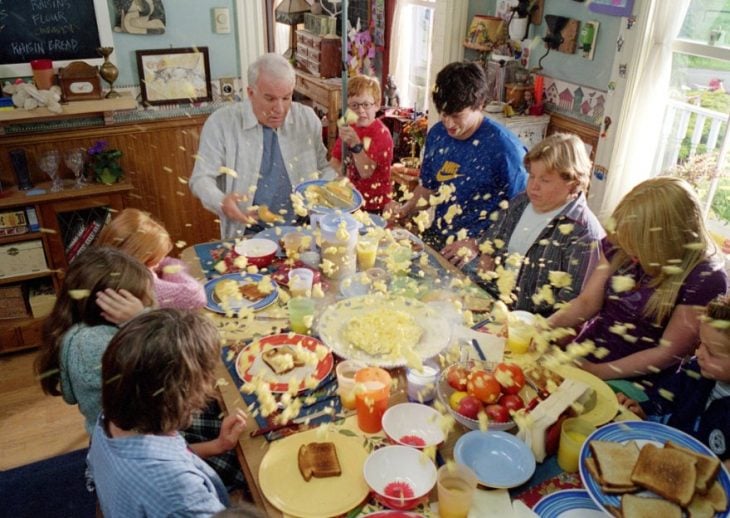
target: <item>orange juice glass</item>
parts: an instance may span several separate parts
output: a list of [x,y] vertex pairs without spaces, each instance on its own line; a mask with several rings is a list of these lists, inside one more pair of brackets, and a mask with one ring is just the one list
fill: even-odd
[[465,465],[457,464],[445,464],[438,469],[437,476],[437,487],[439,518],[466,518],[469,513],[477,486],[478,480],[473,471]]
[[342,407],[348,410],[354,410],[356,407],[355,384],[355,374],[360,370],[367,367],[366,363],[356,360],[346,360],[337,364],[336,369],[335,368],[338,385],[338,391],[341,401]]
[[587,421],[579,417],[565,419],[562,424],[557,458],[559,467],[567,472],[576,472],[578,468],[580,449],[587,438],[596,428]]
[[355,391],[356,399],[355,403],[359,428],[365,433],[376,433],[382,429],[382,417],[387,409],[390,394],[391,378],[386,370],[375,367],[368,367],[358,371],[355,375],[356,386]]

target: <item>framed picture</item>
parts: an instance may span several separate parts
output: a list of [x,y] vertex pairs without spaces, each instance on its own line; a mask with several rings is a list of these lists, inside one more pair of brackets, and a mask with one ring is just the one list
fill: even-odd
[[210,81],[209,55],[207,47],[194,47],[153,50],[137,50],[136,54],[142,97],[145,104],[155,105],[175,103],[190,103],[208,101],[212,101],[212,93]]
[[594,12],[616,16],[628,17],[632,15],[634,0],[592,0],[588,6],[589,10]]

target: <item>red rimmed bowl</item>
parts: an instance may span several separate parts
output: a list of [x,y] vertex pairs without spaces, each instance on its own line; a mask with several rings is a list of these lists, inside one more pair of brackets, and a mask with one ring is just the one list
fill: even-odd
[[235,248],[235,252],[241,256],[245,256],[249,264],[262,268],[270,265],[273,261],[279,248],[278,244],[272,240],[261,238],[249,238],[236,243]]
[[444,433],[439,425],[440,413],[431,407],[423,404],[415,403],[403,403],[390,407],[384,414],[382,420],[383,430],[390,440],[397,444],[414,447],[419,449],[440,444],[445,438]]
[[412,509],[428,499],[430,492],[435,485],[437,471],[433,462],[420,451],[407,446],[396,445],[381,448],[375,451],[366,459],[363,469],[364,478],[373,493],[376,500],[389,508],[399,510],[407,510]]

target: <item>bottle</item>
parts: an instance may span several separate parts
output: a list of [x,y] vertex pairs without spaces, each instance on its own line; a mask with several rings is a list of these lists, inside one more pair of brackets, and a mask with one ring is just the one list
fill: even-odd
[[53,73],[52,60],[48,59],[38,59],[34,60],[30,60],[30,64],[33,72],[33,80],[37,89],[40,90],[49,90],[53,84]]
[[342,279],[356,272],[356,246],[358,239],[359,224],[355,218],[349,214],[332,213],[324,216],[320,219],[319,224],[321,231],[322,244],[321,248],[322,254],[323,272],[326,276],[332,279]]

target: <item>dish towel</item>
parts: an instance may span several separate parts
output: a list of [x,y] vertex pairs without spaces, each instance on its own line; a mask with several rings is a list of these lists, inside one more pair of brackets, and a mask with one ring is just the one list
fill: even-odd
[[554,423],[565,410],[584,395],[591,388],[586,384],[576,380],[566,379],[549,397],[541,402],[530,412],[528,422],[519,421],[520,426],[517,436],[531,448],[537,462],[543,462],[546,456],[545,441],[547,428]]

